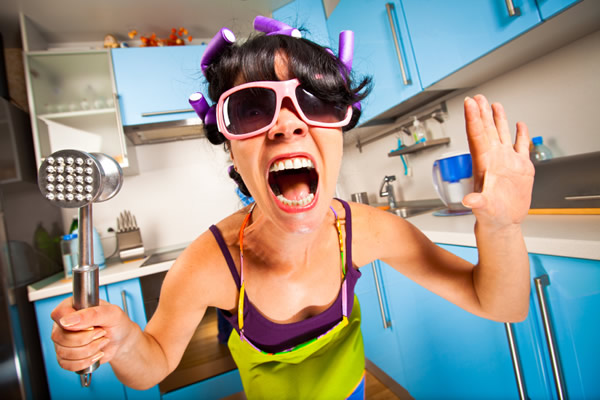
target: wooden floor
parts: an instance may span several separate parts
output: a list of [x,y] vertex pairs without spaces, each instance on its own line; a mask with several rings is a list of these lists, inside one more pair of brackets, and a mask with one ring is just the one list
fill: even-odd
[[373,375],[367,370],[366,377],[365,398],[369,400],[398,400],[399,398]]
[[[177,369],[158,385],[162,394],[176,389],[234,369],[236,368],[226,344],[219,343],[217,339],[218,330],[216,310],[210,307],[191,340]],[[367,370],[366,379],[366,400],[396,400],[400,399],[373,375]],[[228,400],[241,400],[245,398],[243,392],[226,398]]]

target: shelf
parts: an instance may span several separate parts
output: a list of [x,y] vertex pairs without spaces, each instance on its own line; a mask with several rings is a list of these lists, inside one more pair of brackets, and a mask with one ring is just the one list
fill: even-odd
[[450,138],[443,138],[439,139],[434,139],[404,147],[399,150],[392,151],[388,153],[388,157],[398,156],[402,155],[416,152],[430,148],[436,147],[441,145],[445,145],[450,143]]
[[38,118],[43,119],[50,120],[54,120],[72,118],[91,116],[105,114],[115,113],[115,108],[103,108],[105,109],[100,109],[82,110],[65,112],[53,113],[38,115]]

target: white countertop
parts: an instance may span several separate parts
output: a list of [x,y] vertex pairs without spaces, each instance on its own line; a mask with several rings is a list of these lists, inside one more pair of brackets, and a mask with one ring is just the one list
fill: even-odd
[[[162,272],[168,270],[172,265],[174,261],[168,261],[140,267],[147,258],[123,263],[116,261],[108,262],[106,268],[99,271],[99,282],[100,286]],[[28,286],[28,295],[29,301],[34,301],[56,296],[72,292],[72,278],[64,278],[64,273],[61,272]]]
[[[529,215],[522,225],[523,232],[528,252],[533,253],[600,260],[600,215]],[[475,220],[474,215],[440,217],[427,213],[407,219],[435,243],[468,246],[476,246],[475,237],[473,232]],[[147,258],[125,263],[112,262],[108,264],[106,268],[100,271],[100,286],[165,271],[171,267],[174,261],[169,261],[140,267]],[[28,286],[28,295],[30,302],[72,292],[72,279],[65,279],[61,272],[37,283]]]
[[[600,215],[528,215],[522,225],[523,234],[528,252],[533,253],[600,260]],[[428,213],[409,218],[408,220],[423,232],[431,240],[436,243],[469,246],[476,246],[474,231],[475,217],[471,215],[438,217]]]

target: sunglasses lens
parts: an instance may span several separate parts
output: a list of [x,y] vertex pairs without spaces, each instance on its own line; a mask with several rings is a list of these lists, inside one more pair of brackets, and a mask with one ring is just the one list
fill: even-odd
[[266,88],[248,88],[233,93],[224,101],[223,110],[223,118],[228,132],[234,135],[239,135],[252,132],[268,126],[273,120],[276,106],[276,95],[274,91]]
[[328,123],[334,123],[343,121],[347,114],[348,106],[324,101],[304,89],[300,85],[296,89],[296,97],[299,104],[307,118],[313,121]]

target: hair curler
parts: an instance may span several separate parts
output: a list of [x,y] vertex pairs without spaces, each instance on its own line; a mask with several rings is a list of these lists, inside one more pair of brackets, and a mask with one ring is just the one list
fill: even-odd
[[196,92],[189,96],[188,100],[190,104],[196,113],[203,122],[207,113],[210,108],[206,99],[200,92]]
[[[105,201],[115,196],[122,187],[123,179],[122,169],[114,159],[102,153],[88,153],[76,150],[61,150],[52,154],[43,161],[40,167],[38,177],[38,187],[47,200],[59,207],[66,208],[78,208],[79,221],[78,226],[78,238],[79,244],[78,265],[73,268],[73,307],[78,310],[99,305],[99,267],[93,263],[93,238],[92,203]],[[99,361],[85,369],[77,372],[80,376],[82,386],[86,387],[90,385],[92,372],[98,368]]]
[[354,31],[346,30],[339,33],[339,46],[338,50],[339,54],[338,57],[342,63],[346,68],[348,73],[351,71],[352,67],[354,47]]
[[268,35],[276,35],[278,34],[301,38],[302,36],[301,32],[297,29],[290,26],[280,21],[270,18],[262,16],[257,16],[254,20],[254,29],[261,32],[265,33]]
[[223,26],[211,40],[208,45],[202,57],[201,62],[201,69],[203,73],[217,56],[219,56],[224,49],[235,42],[236,38],[234,33],[229,29]]

